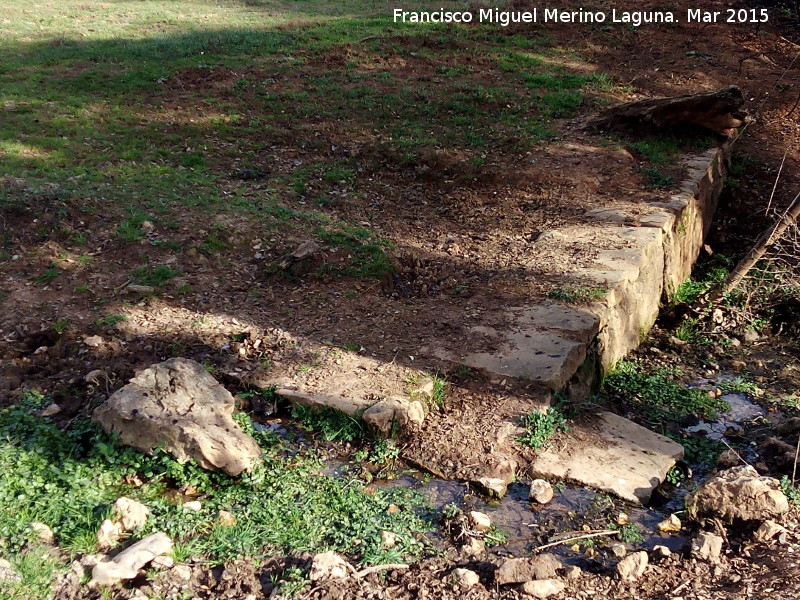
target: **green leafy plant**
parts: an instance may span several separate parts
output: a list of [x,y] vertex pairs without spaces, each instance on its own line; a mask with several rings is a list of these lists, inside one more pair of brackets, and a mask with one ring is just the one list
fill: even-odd
[[179,271],[167,265],[147,265],[134,269],[132,276],[139,284],[154,287],[159,287],[163,285],[168,281],[178,275]]
[[556,432],[568,432],[568,424],[566,419],[556,408],[550,407],[545,414],[534,411],[521,418],[519,422],[526,430],[525,434],[520,435],[517,439],[519,443],[531,447],[537,451],[547,446],[548,441]]
[[631,544],[643,542],[645,539],[636,523],[628,523],[624,525],[620,525],[616,523],[611,523],[607,528],[619,531],[618,538],[622,543]]
[[291,410],[292,417],[299,420],[306,430],[319,433],[327,441],[337,441],[350,442],[362,439],[366,436],[361,420],[338,410],[328,407],[308,407],[298,404],[293,404]]
[[792,480],[788,476],[784,475],[780,481],[780,487],[784,494],[791,503],[797,506],[800,506],[800,489],[792,483]]

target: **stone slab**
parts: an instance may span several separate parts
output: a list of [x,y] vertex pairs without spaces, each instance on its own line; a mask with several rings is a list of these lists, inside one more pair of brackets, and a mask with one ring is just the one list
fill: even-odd
[[615,414],[602,411],[590,425],[575,426],[566,437],[564,448],[552,448],[542,451],[531,464],[531,472],[537,477],[566,479],[613,494],[632,502],[646,504],[657,486],[664,480],[668,471],[684,454],[684,448],[675,442]]

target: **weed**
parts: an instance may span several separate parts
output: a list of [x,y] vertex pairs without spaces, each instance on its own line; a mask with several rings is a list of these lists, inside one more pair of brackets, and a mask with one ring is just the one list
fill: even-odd
[[39,283],[49,283],[60,275],[61,271],[57,266],[53,264],[47,269],[39,275],[34,278],[35,281]]
[[581,286],[567,286],[567,287],[555,289],[547,293],[548,298],[565,302],[579,304],[593,302],[601,300],[606,296],[607,288],[596,288]]
[[756,384],[741,377],[734,378],[736,379],[719,382],[718,386],[724,393],[743,393],[755,398],[760,397],[765,395],[765,391]]
[[645,539],[637,525],[633,523],[628,523],[624,525],[620,525],[616,523],[611,523],[607,528],[619,531],[618,538],[622,543],[631,544],[643,542]]
[[633,143],[628,147],[646,158],[651,162],[655,164],[661,164],[670,163],[679,152],[678,141],[676,138],[668,137],[650,137]]
[[221,239],[216,235],[208,234],[198,249],[205,254],[210,254],[217,251],[221,251],[227,249],[227,243]]
[[698,318],[685,318],[677,327],[674,332],[675,337],[680,340],[688,342],[695,342],[699,340],[700,332],[700,324]]
[[368,455],[368,460],[378,466],[393,464],[399,457],[399,449],[395,443],[391,440],[381,438],[376,439]]
[[56,321],[53,325],[53,330],[57,333],[61,334],[68,330],[72,325],[71,320],[63,318]]
[[432,377],[433,385],[433,390],[431,394],[431,404],[437,407],[443,408],[447,393],[447,387],[449,386],[449,382],[438,374],[434,374]]
[[669,176],[665,175],[655,168],[650,167],[641,170],[641,172],[645,179],[648,186],[652,189],[669,189],[675,186],[674,180]]
[[720,455],[725,449],[725,445],[718,441],[703,435],[697,435],[685,436],[677,435],[667,432],[666,436],[672,439],[683,446],[685,451],[685,459],[689,464],[710,467],[716,464]]
[[166,265],[160,265],[154,266],[150,265],[146,265],[133,270],[132,276],[139,284],[154,287],[159,287],[163,285],[168,281],[178,275],[178,270]]
[[649,374],[640,372],[638,366],[632,362],[622,361],[604,378],[603,385],[606,390],[621,397],[627,402],[640,405],[649,418],[660,422],[679,421],[688,415],[694,415],[707,420],[715,419],[718,411],[730,410],[728,403],[718,398],[710,398],[707,393],[700,389],[686,387],[672,380],[673,373],[664,370]]
[[682,482],[686,480],[686,475],[684,471],[677,466],[673,466],[667,473],[665,479],[668,483],[674,486],[680,486]]
[[780,487],[784,494],[791,503],[797,506],[800,506],[800,489],[792,483],[792,480],[788,476],[784,475],[780,481]]
[[548,441],[556,432],[568,432],[568,426],[567,421],[564,417],[557,409],[550,407],[546,413],[541,413],[535,410],[521,418],[519,422],[528,431],[517,438],[518,443],[531,447],[535,450],[539,450],[547,446]]
[[121,314],[111,314],[97,319],[95,322],[96,326],[102,328],[107,328],[115,326],[117,324],[128,320],[128,316]]
[[338,410],[328,407],[316,407],[312,408],[297,404],[293,404],[291,410],[292,417],[299,420],[306,430],[320,433],[326,441],[336,441],[350,442],[363,439],[365,434],[361,420]]
[[119,238],[126,242],[133,243],[141,241],[144,237],[142,229],[142,226],[147,219],[144,215],[138,214],[130,217],[121,223],[116,233]]

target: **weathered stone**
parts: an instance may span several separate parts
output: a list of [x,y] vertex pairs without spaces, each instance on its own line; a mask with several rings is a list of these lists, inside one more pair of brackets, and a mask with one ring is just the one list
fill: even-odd
[[463,568],[458,568],[453,571],[453,576],[455,581],[460,587],[469,588],[479,584],[480,580],[478,574],[471,570]]
[[388,531],[381,531],[381,541],[383,549],[390,549],[394,547],[397,543],[397,536],[395,533]]
[[694,557],[714,563],[719,562],[720,557],[724,540],[721,537],[709,532],[701,531],[692,541],[691,548],[691,552]]
[[8,560],[4,559],[0,559],[0,581],[21,581],[21,576],[13,568],[11,564]]
[[535,580],[524,583],[522,590],[524,594],[540,599],[544,599],[562,592],[565,590],[566,586],[564,582],[558,579],[544,579],[540,580]]
[[649,560],[646,552],[642,551],[628,555],[618,562],[616,569],[618,574],[623,581],[634,581],[643,575],[647,567]]
[[651,431],[615,414],[602,411],[591,424],[574,426],[559,449],[551,448],[540,452],[531,464],[531,471],[541,476],[573,480],[585,485],[612,493],[631,502],[646,503],[654,490],[677,460],[683,457],[684,451],[682,446],[665,437]]
[[150,367],[134,378],[95,411],[94,418],[108,432],[117,433],[121,443],[149,453],[156,447],[161,447],[182,462],[193,459],[202,467],[208,469],[220,469],[233,476],[251,468],[260,456],[260,448],[253,438],[245,433],[232,419],[234,397],[212,377],[199,363],[188,359],[176,358]]
[[37,522],[33,522],[29,524],[29,528],[36,533],[40,541],[46,544],[52,544],[55,538],[54,534],[51,528],[47,525],[43,523]]
[[99,550],[107,550],[116,546],[121,539],[124,532],[121,524],[117,522],[114,522],[109,519],[105,519],[101,524],[96,534],[97,543]]
[[667,558],[672,554],[671,550],[667,547],[663,545],[656,545],[653,549],[653,554],[654,558],[658,559],[662,559]]
[[188,565],[182,564],[178,564],[173,567],[170,571],[171,577],[179,581],[189,581],[192,576],[192,568]]
[[682,524],[679,517],[675,514],[671,514],[668,518],[659,523],[657,527],[658,531],[665,533],[677,532],[681,530]]
[[386,436],[390,436],[397,427],[401,430],[411,427],[418,427],[423,423],[425,416],[423,404],[415,400],[410,401],[399,397],[391,397],[381,401],[365,410],[362,415],[362,421]]
[[727,449],[721,453],[717,461],[717,467],[721,469],[727,469],[736,466],[740,464],[740,459],[737,453],[732,449]]
[[41,417],[49,417],[54,416],[58,414],[62,411],[61,407],[56,403],[52,403],[47,406],[41,410],[36,412],[36,416]]
[[788,530],[784,527],[771,520],[767,520],[761,524],[754,534],[754,540],[763,543],[767,543],[777,535]]
[[469,514],[469,520],[471,525],[475,530],[480,531],[488,531],[491,527],[491,521],[489,517],[484,513],[476,511],[471,511]]
[[625,544],[620,542],[612,542],[609,547],[613,555],[619,558],[625,557],[627,553],[627,548]]
[[318,554],[313,557],[309,577],[310,581],[315,582],[331,579],[340,579],[348,577],[352,569],[348,563],[341,557],[334,552],[327,552]]
[[497,498],[501,498],[505,496],[509,485],[514,482],[517,468],[517,463],[515,459],[507,456],[502,456],[495,459],[489,469],[485,476],[479,477],[473,482],[482,492],[491,497]]
[[235,526],[237,521],[234,515],[228,511],[223,510],[219,510],[217,520],[220,525],[224,527],[231,527]]
[[475,558],[483,556],[486,553],[487,549],[485,541],[479,538],[470,537],[460,549],[461,553],[467,558]]
[[194,512],[198,512],[202,510],[202,502],[194,500],[196,501],[188,501],[183,503],[182,506],[184,509],[193,511]]
[[136,577],[139,570],[152,561],[155,557],[170,553],[172,549],[172,541],[166,534],[159,532],[149,536],[132,545],[110,560],[106,559],[96,564],[92,571],[92,582],[97,585],[112,585],[122,580],[128,580]]
[[135,500],[125,497],[119,497],[114,504],[114,521],[118,522],[124,531],[133,531],[144,526],[149,516],[150,512],[146,506]]
[[788,500],[781,490],[779,482],[774,479],[760,476],[753,467],[748,465],[733,468],[718,474],[688,496],[686,500],[687,512],[692,519],[717,518],[727,522],[756,520],[761,521],[786,514],[789,509]]
[[532,580],[554,579],[557,575],[557,570],[562,567],[561,563],[557,557],[551,554],[544,554],[533,557],[507,559],[495,572],[495,581],[498,585],[502,585],[516,583],[521,583]]
[[151,562],[151,567],[155,569],[165,570],[170,569],[174,566],[174,559],[169,556],[156,556]]
[[545,480],[541,479],[536,479],[531,482],[529,495],[529,499],[543,505],[547,504],[554,498],[554,492],[551,484]]

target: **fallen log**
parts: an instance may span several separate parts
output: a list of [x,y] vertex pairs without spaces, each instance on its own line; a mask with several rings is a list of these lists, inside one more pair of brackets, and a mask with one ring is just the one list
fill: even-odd
[[618,105],[610,108],[590,122],[589,127],[641,133],[642,129],[655,131],[693,127],[698,127],[727,135],[729,131],[745,124],[749,119],[747,111],[743,109],[744,101],[742,93],[738,87],[731,86],[712,92],[672,97],[651,99]]

